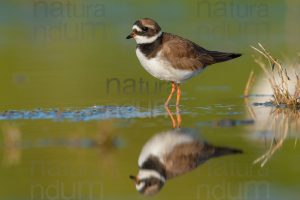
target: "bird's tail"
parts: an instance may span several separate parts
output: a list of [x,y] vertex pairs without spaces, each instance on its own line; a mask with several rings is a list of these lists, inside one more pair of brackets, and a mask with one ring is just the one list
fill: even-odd
[[235,53],[227,53],[215,51],[209,51],[209,55],[213,57],[213,58],[216,63],[221,62],[227,61],[232,59],[240,57],[243,54]]
[[216,147],[215,149],[214,156],[217,157],[227,155],[235,154],[239,154],[243,153],[243,151],[239,149],[224,147]]

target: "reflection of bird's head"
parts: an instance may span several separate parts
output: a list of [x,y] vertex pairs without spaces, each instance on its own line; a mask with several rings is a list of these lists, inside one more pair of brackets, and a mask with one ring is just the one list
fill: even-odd
[[151,196],[159,192],[163,186],[165,182],[165,178],[156,171],[155,170],[151,170],[141,169],[136,177],[134,176],[130,176],[130,178],[134,180],[137,191],[146,196]]

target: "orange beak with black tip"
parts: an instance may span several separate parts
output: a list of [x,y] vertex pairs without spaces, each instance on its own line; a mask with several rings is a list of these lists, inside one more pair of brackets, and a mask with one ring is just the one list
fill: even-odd
[[132,32],[125,38],[128,39],[134,38],[135,34],[136,33]]
[[[130,175],[129,178],[134,181],[134,182],[138,184],[140,182],[136,176]],[[128,39],[129,39],[129,38],[128,37]]]

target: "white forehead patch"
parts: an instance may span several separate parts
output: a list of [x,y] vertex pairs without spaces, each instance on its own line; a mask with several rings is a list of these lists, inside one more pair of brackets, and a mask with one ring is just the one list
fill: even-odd
[[136,35],[134,37],[135,41],[136,39],[137,44],[145,44],[154,42],[157,38],[161,36],[162,32],[160,31],[159,33],[151,37]]
[[133,25],[132,30],[136,29],[138,32],[142,32],[142,29],[136,25]]

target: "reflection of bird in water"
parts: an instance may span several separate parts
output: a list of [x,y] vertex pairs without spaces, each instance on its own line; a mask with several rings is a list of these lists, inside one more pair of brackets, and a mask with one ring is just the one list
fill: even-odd
[[156,135],[145,144],[141,152],[138,160],[139,172],[137,176],[130,176],[130,178],[134,180],[136,185],[136,189],[141,193],[145,195],[153,195],[160,191],[167,179],[169,179],[188,172],[194,169],[211,158],[231,154],[242,153],[242,150],[224,147],[216,147],[207,143],[201,139],[190,129],[175,129]]

